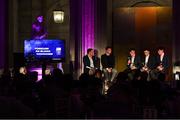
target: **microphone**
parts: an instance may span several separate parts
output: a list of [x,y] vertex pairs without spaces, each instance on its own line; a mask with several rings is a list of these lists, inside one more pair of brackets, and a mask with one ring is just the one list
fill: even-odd
[[132,64],[131,63],[131,57],[128,57],[128,65]]

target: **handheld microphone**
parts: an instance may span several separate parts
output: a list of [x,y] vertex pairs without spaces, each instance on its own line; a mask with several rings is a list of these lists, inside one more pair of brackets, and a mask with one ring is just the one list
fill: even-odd
[[126,64],[130,65],[131,63],[131,57],[128,56],[128,63]]

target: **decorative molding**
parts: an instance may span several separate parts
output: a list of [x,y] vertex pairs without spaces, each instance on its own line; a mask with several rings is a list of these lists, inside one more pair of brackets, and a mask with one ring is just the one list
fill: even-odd
[[172,6],[172,0],[113,0],[113,8],[126,7],[133,7],[138,5],[139,4],[143,4],[141,3],[146,4],[151,4],[151,6]]
[[145,1],[140,1],[135,3],[131,6],[129,7],[135,7],[140,5],[141,7],[141,5],[144,6],[142,5],[153,6],[160,6],[162,5],[157,2],[144,0]]

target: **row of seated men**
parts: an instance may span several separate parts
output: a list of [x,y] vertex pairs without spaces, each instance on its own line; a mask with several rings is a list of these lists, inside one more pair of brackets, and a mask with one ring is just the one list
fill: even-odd
[[[167,73],[169,65],[168,61],[169,61],[167,56],[163,47],[159,47],[157,50],[157,56],[152,56],[149,49],[144,49],[144,55],[143,59],[140,59],[140,57],[136,55],[136,53],[135,49],[130,49],[128,58],[127,59],[127,69],[124,71],[128,71],[130,72],[135,70],[139,70],[142,72],[146,72],[149,74],[151,71],[152,73],[157,72],[165,74]],[[117,74],[117,70],[113,67],[115,67],[115,58],[112,53],[112,48],[108,46],[108,47],[105,48],[105,52],[101,57],[101,59],[96,56],[98,55],[94,54],[94,50],[91,48],[90,47],[87,51],[87,56],[86,54],[83,58],[84,68],[84,73],[88,73],[92,72],[96,70],[100,70],[100,61],[102,65],[102,72],[104,73],[105,79],[112,82],[116,76]]]

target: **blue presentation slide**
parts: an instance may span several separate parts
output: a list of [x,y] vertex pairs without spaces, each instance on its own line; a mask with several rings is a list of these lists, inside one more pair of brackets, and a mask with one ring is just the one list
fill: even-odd
[[38,60],[55,60],[59,61],[60,60],[65,59],[65,44],[64,40],[52,39],[44,39],[42,40],[25,40],[24,43],[24,55],[25,59]]

